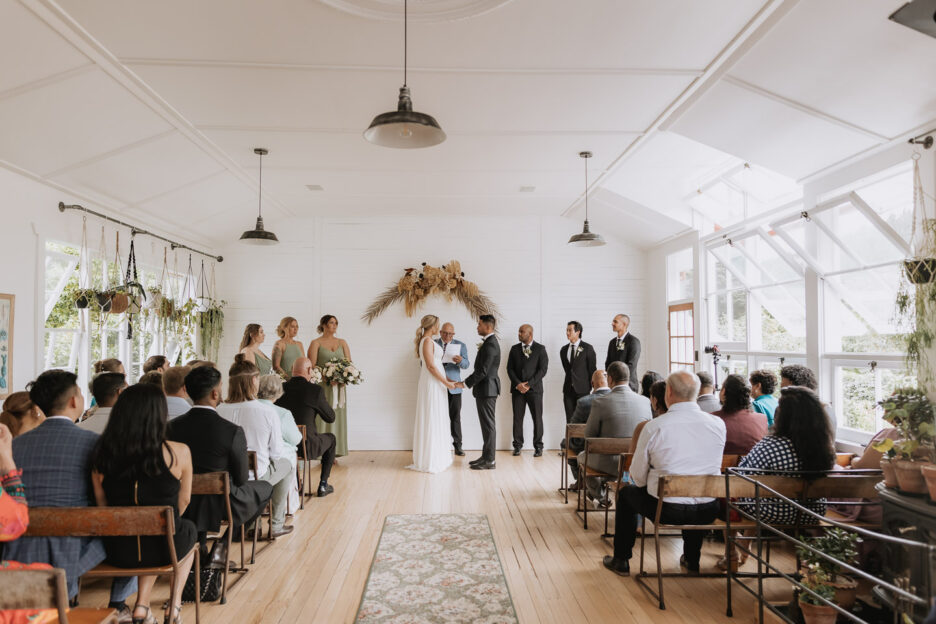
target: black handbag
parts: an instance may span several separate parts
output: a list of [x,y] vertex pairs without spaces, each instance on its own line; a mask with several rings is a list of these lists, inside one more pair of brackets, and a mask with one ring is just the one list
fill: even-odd
[[[209,554],[201,560],[208,563],[200,571],[200,603],[217,601],[221,595],[223,579],[226,542],[221,540],[216,540]],[[195,571],[194,566],[190,571],[182,592],[182,603],[195,603]]]

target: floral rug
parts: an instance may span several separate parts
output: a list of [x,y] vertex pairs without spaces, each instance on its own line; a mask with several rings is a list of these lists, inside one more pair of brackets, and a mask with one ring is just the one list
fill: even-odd
[[356,619],[360,622],[387,624],[516,624],[517,618],[487,518],[484,514],[423,514],[419,515],[390,515],[386,519]]

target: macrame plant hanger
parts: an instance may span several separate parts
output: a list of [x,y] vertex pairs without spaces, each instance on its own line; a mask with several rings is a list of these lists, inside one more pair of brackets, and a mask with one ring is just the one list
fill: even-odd
[[[135,232],[131,232],[131,240],[128,255],[127,267],[125,277],[125,287],[130,301],[127,313],[127,339],[133,339],[133,316],[140,312],[142,302],[139,297],[145,298],[145,292],[139,283],[135,251]],[[138,290],[138,294],[134,294],[133,290]]]
[[[90,254],[88,246],[87,233],[87,216],[82,216],[82,228],[81,243],[79,251],[78,274],[78,286],[79,290],[85,293],[90,289]],[[79,309],[80,334],[87,333],[87,315]],[[88,300],[85,309],[92,303]],[[83,294],[82,295],[87,300],[87,296]]]
[[101,271],[99,276],[101,287],[96,289],[95,302],[99,309],[98,322],[98,333],[102,334],[104,323],[106,313],[110,310],[111,303],[110,298],[106,291],[108,287],[106,275],[107,271],[106,243],[105,228],[102,224],[101,231],[101,238],[99,248],[99,256]]
[[196,299],[197,305],[198,312],[206,312],[209,308],[211,304],[211,294],[205,270],[205,266],[204,259],[201,259],[200,274],[198,280],[198,295]]

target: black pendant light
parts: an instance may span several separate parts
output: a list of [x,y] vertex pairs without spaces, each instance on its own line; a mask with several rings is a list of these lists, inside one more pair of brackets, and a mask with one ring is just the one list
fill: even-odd
[[404,85],[400,88],[397,110],[377,115],[363,135],[366,140],[377,145],[404,149],[430,147],[443,142],[447,137],[436,120],[430,115],[414,111],[407,82],[408,15],[408,0],[404,0]]
[[255,245],[273,245],[279,242],[277,236],[272,232],[266,231],[264,228],[261,209],[262,201],[262,157],[268,154],[268,150],[263,148],[255,148],[253,152],[260,157],[259,186],[258,197],[258,215],[255,228],[244,232],[240,237],[240,241],[246,244]]
[[606,244],[602,236],[589,230],[588,211],[588,184],[587,159],[591,158],[593,154],[589,151],[579,152],[579,156],[585,160],[585,219],[582,233],[573,235],[569,240],[568,244],[580,247],[602,246]]

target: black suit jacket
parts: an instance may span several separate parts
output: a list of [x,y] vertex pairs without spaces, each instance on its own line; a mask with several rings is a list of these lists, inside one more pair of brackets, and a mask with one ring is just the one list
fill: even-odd
[[[223,418],[214,409],[196,406],[187,413],[168,422],[167,439],[187,444],[191,452],[194,474],[225,471],[229,474],[231,489],[230,501],[235,525],[239,526],[256,515],[272,494],[272,485],[262,481],[248,481],[247,445],[244,430],[239,426]],[[195,522],[198,531],[216,531],[225,517],[223,502],[216,496],[194,495],[183,516]]]
[[507,364],[507,373],[511,382],[511,394],[520,394],[516,387],[520,383],[525,382],[529,384],[529,394],[543,394],[543,385],[542,381],[547,372],[548,362],[548,356],[544,345],[534,341],[531,345],[531,354],[527,358],[523,353],[523,346],[521,342],[512,346],[509,353]]
[[568,350],[571,345],[567,343],[560,349],[560,357],[565,373],[563,392],[576,394],[580,396],[588,394],[591,390],[591,377],[597,368],[596,361],[596,354],[593,347],[588,343],[580,341],[579,346],[583,351],[570,362]]
[[609,344],[605,364],[606,371],[612,362],[619,361],[624,363],[628,366],[630,375],[629,380],[629,386],[636,392],[639,387],[639,381],[637,377],[636,367],[641,353],[641,345],[639,339],[629,333],[624,336],[622,351],[617,349],[617,338],[612,338]]
[[315,422],[316,415],[320,416],[325,422],[331,423],[335,422],[335,413],[325,397],[323,389],[319,385],[314,384],[302,377],[294,376],[283,384],[284,394],[275,404],[288,410],[292,413],[297,425],[305,425],[307,430],[307,449],[309,458],[316,458],[320,456],[328,445],[323,434],[318,433]]
[[495,335],[491,334],[484,341],[476,356],[473,373],[463,381],[467,387],[472,388],[472,393],[475,398],[484,398],[495,397],[500,394],[500,384],[498,373],[501,355],[499,344]]

